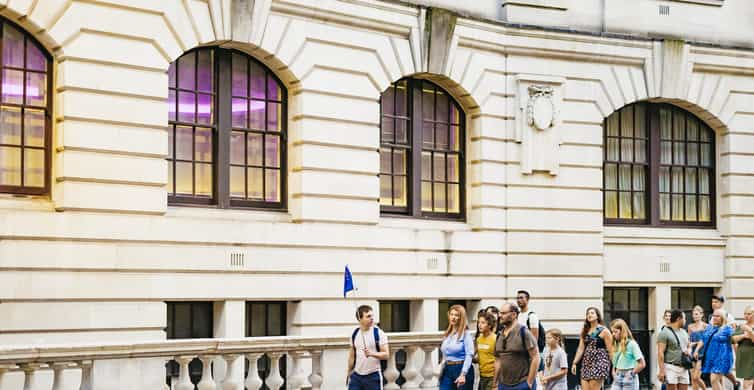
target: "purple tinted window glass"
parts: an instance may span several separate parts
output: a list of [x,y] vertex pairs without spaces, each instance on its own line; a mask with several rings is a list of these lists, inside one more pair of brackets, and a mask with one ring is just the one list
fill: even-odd
[[262,134],[252,133],[248,133],[248,146],[247,150],[248,158],[248,164],[254,166],[262,166],[263,144],[264,143]]
[[184,122],[193,123],[194,121],[196,107],[195,102],[195,94],[191,92],[179,92],[178,115],[178,122]]
[[251,90],[251,97],[259,99],[265,99],[266,77],[266,73],[264,69],[256,63],[252,61],[250,66]]
[[171,88],[175,88],[176,86],[176,63],[174,62],[170,64],[168,71],[168,77],[169,87]]
[[20,68],[24,67],[24,35],[18,30],[7,23],[4,23],[3,28],[3,49],[2,53],[3,59],[3,66],[8,66]]
[[175,121],[176,119],[176,92],[173,90],[169,90],[168,103],[168,107],[169,121]]
[[265,130],[265,105],[264,101],[250,100],[249,127],[250,129]]
[[274,135],[267,135],[265,138],[265,165],[269,167],[279,167],[280,160],[279,159],[279,137]]
[[197,123],[205,125],[211,125],[213,122],[213,96],[206,94],[198,94],[197,117]]
[[38,46],[30,42],[27,42],[27,49],[26,66],[28,69],[40,71],[46,71],[47,67],[47,60],[46,58]]
[[275,79],[269,74],[267,80],[267,86],[268,90],[267,95],[267,99],[270,100],[281,101],[281,89],[279,85]]
[[194,90],[196,87],[195,79],[196,63],[196,52],[191,52],[181,57],[178,61],[178,87],[182,89],[187,89]]
[[267,103],[267,131],[280,131],[280,126],[281,108],[281,104],[275,103]]
[[212,51],[208,50],[203,50],[198,52],[197,77],[198,90],[204,92],[213,92],[213,70]]
[[241,96],[245,97],[248,96],[248,81],[247,66],[248,60],[238,54],[234,53],[232,56],[232,96]]
[[244,146],[244,132],[236,131],[231,132],[230,147],[230,164],[242,165],[245,163]]
[[193,152],[193,130],[191,127],[177,126],[175,132],[176,130],[175,139],[175,158],[179,160],[191,160]]
[[26,74],[26,105],[43,106],[46,104],[46,85],[47,87],[46,76],[44,73],[34,73],[30,72]]
[[248,112],[248,102],[246,99],[236,98],[232,98],[232,126],[238,128],[247,128]]
[[23,71],[4,69],[2,73],[2,102],[6,103],[19,104],[23,104]]

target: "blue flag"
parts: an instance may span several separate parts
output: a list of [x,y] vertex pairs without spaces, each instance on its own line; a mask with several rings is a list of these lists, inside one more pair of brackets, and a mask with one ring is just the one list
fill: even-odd
[[353,279],[351,272],[349,269],[348,265],[345,266],[344,277],[344,283],[343,292],[344,298],[346,297],[348,292],[351,291],[355,290]]

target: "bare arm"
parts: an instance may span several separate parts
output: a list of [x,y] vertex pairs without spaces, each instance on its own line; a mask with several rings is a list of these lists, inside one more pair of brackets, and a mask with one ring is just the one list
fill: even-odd
[[614,356],[614,346],[613,339],[611,331],[606,328],[600,334],[600,336],[603,340],[606,345],[606,348],[608,352],[610,360],[612,363]]
[[539,361],[540,359],[537,347],[535,347],[528,349],[530,360],[530,364],[528,376],[527,381],[530,387],[530,389],[534,382],[537,372],[539,365]]
[[493,386],[496,388],[498,384],[497,379],[499,375],[501,368],[501,364],[500,359],[496,357],[496,358],[494,362],[494,369]]
[[664,382],[665,378],[664,359],[664,353],[666,348],[666,344],[664,343],[659,342],[657,343],[658,349],[657,355],[658,367],[658,378],[660,382]]
[[385,360],[389,359],[390,354],[389,353],[389,345],[390,344],[386,343],[384,344],[380,344],[380,352],[374,352],[368,351],[368,357],[372,357],[376,358],[380,360]]
[[645,360],[642,358],[637,360],[637,366],[633,369],[634,374],[637,374],[644,370],[644,369],[646,366]]
[[350,349],[349,347],[349,352],[347,368],[346,375],[346,382],[348,382],[348,380],[352,371],[353,366],[354,368],[355,358],[354,349],[352,346]]
[[544,380],[547,382],[554,381],[566,376],[567,374],[567,369],[565,368],[561,368],[560,371],[552,375],[544,377]]

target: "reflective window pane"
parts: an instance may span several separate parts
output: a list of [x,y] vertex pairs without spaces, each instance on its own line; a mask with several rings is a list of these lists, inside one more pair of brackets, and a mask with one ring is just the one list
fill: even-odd
[[263,168],[247,168],[247,185],[248,197],[251,199],[255,199],[259,200],[263,199],[263,187],[264,183]]
[[394,206],[405,207],[407,204],[406,177],[407,176],[393,176],[393,190]]
[[0,185],[19,186],[21,185],[21,148],[13,147],[0,147]]
[[236,131],[231,132],[230,145],[230,164],[241,165],[245,164],[245,132]]
[[263,157],[264,141],[262,134],[254,133],[247,133],[247,157],[248,165],[253,166],[262,166]]
[[20,31],[12,26],[8,23],[3,23],[3,37],[2,44],[3,48],[2,52],[3,62],[3,66],[7,66],[19,68],[23,68],[24,64],[24,34]]
[[279,175],[279,171],[276,169],[265,169],[265,201],[273,201],[275,202],[280,200],[279,188],[280,184]]
[[2,107],[0,110],[0,143],[4,144],[21,145],[21,109],[14,107]]
[[196,190],[195,195],[208,197],[212,195],[212,165],[210,164],[197,163],[195,166],[195,180]]
[[268,73],[267,82],[267,99],[274,101],[281,101],[282,97],[281,87],[271,74]]
[[47,84],[46,74],[42,73],[38,73],[30,72],[26,74],[26,89],[25,93],[26,99],[26,104],[36,106],[46,106]]
[[191,160],[193,152],[193,129],[190,127],[181,126],[177,126],[175,130],[175,158],[179,160]]
[[250,92],[250,96],[257,99],[265,99],[266,95],[266,71],[258,64],[254,61],[250,61],[250,75],[249,73],[251,91]]
[[265,138],[265,166],[272,167],[280,167],[280,138],[275,135],[267,135]]
[[24,86],[24,82],[23,71],[7,69],[3,69],[2,74],[2,102],[14,104],[23,104]]
[[604,204],[605,212],[605,218],[617,218],[618,214],[617,201],[617,192],[611,191],[605,191],[605,201],[604,199],[605,205]]
[[204,94],[198,94],[197,117],[197,123],[204,125],[212,125],[214,121],[213,113],[214,111],[214,100],[212,95]]
[[45,113],[41,110],[26,109],[24,113],[24,144],[27,146],[40,147],[44,147],[45,143],[45,129],[46,125],[45,120]]
[[195,141],[195,161],[212,162],[213,150],[213,134],[211,129],[207,128],[196,128]]
[[191,92],[179,92],[178,95],[179,99],[178,110],[178,122],[191,123],[195,122],[196,102],[196,95]]
[[231,166],[230,169],[230,196],[236,198],[245,198],[245,170],[243,167]]
[[189,195],[193,195],[193,180],[192,163],[182,162],[176,162],[175,174],[176,188],[176,193],[179,194]]
[[209,50],[202,50],[198,52],[197,77],[197,89],[202,92],[213,92],[213,86],[214,82],[213,78],[214,74],[213,69],[213,51]]
[[234,98],[232,100],[232,108],[231,117],[232,127],[237,128],[247,128],[248,114],[248,102],[246,99]]
[[249,128],[257,130],[265,130],[266,122],[265,105],[265,101],[252,100],[250,101],[249,116]]
[[392,176],[384,174],[380,175],[380,204],[388,206],[392,205],[393,200],[392,195]]
[[195,90],[196,88],[196,52],[194,51],[183,55],[178,61],[178,87],[182,89]]

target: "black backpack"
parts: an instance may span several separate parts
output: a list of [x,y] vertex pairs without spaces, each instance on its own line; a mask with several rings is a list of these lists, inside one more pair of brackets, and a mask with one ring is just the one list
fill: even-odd
[[[543,351],[545,346],[545,342],[546,332],[542,324],[542,323],[541,319],[538,324],[538,332],[537,343],[539,352]],[[531,314],[535,314],[533,313],[535,312],[531,311],[527,314],[526,327],[531,330],[530,324],[530,320],[529,318]]]
[[[380,344],[379,329],[376,325],[373,328],[373,336],[375,341],[376,351],[380,353]],[[355,339],[357,335],[360,330],[361,329],[357,327],[353,332],[351,337],[352,345],[355,354],[358,352],[355,349]],[[380,359],[381,372],[382,370],[383,374],[387,367],[387,360]],[[354,357],[354,367],[356,363],[356,354]]]

